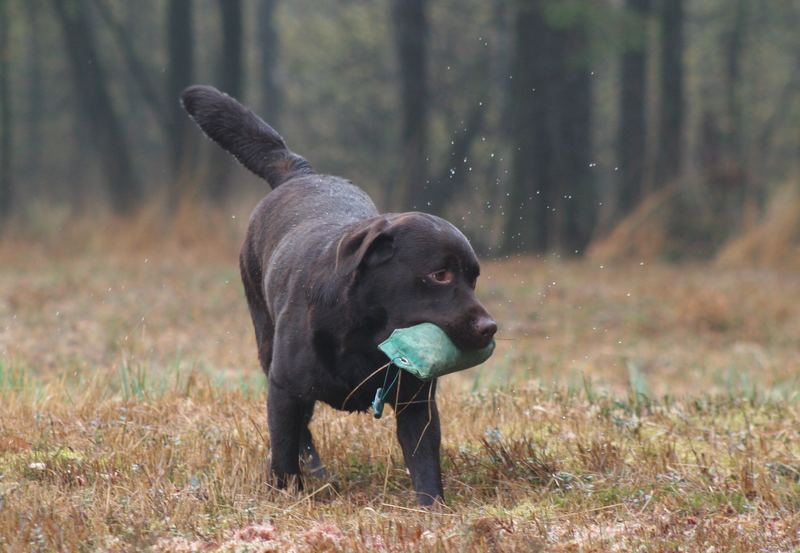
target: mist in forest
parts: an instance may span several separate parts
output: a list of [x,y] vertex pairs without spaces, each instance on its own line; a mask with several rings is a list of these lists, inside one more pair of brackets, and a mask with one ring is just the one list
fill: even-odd
[[249,0],[0,0],[0,218],[6,232],[90,220],[99,213],[127,218],[155,205],[166,226],[183,203],[223,213],[232,204],[252,205],[268,188],[203,138],[179,105],[179,94],[188,84],[209,83],[242,101],[272,125],[319,171],[345,176],[368,191],[382,210],[422,210],[446,216],[463,228],[480,252],[491,255],[517,253],[711,259],[723,255],[754,260],[772,239],[775,259],[798,253],[800,215],[800,5],[788,1],[708,0],[379,0],[375,1]]

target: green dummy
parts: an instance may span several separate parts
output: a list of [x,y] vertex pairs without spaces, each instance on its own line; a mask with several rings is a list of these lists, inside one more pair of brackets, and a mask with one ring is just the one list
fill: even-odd
[[[476,350],[461,350],[454,344],[442,329],[431,323],[423,323],[407,328],[397,329],[383,342],[378,347],[389,359],[393,365],[410,373],[422,380],[430,380],[451,373],[467,369],[482,363],[492,355],[495,347],[494,341],[482,349]],[[372,406],[375,418],[381,418],[384,401],[397,379],[396,375],[393,381],[387,388],[385,380],[384,386],[378,389]]]

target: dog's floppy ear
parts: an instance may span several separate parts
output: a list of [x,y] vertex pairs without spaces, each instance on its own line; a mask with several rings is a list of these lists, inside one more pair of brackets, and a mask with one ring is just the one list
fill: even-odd
[[345,234],[339,243],[337,250],[336,265],[336,272],[342,275],[354,273],[360,268],[378,265],[387,261],[394,255],[394,237],[390,231],[391,225],[385,217],[381,217],[367,221]]
[[334,271],[319,272],[312,278],[313,282],[308,290],[311,304],[330,307],[337,305],[343,291],[348,291],[356,281],[359,269],[378,265],[387,261],[394,255],[394,239],[391,225],[384,215],[352,225],[351,229],[345,233],[337,245],[335,267]]

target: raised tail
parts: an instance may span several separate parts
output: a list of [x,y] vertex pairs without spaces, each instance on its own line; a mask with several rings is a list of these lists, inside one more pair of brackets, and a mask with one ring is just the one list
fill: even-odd
[[310,164],[302,157],[290,151],[281,136],[269,125],[247,108],[233,98],[211,86],[201,85],[193,85],[182,92],[181,101],[184,108],[207,136],[230,153],[245,167],[258,176],[266,180],[273,189],[285,182],[299,175],[313,173]]

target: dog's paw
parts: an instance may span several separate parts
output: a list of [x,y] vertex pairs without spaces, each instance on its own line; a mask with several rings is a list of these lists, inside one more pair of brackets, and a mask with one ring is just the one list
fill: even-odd
[[329,473],[318,457],[311,455],[302,455],[300,459],[300,464],[304,477],[315,480],[324,481],[329,481]]

